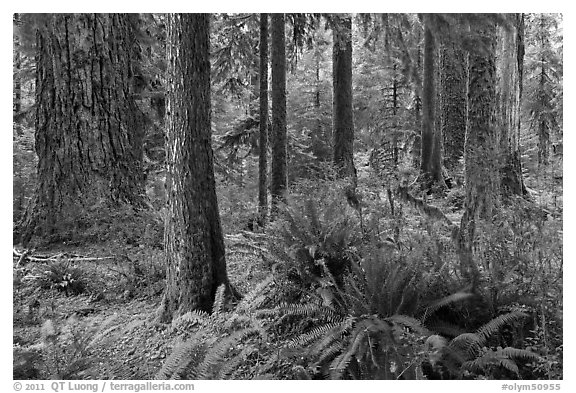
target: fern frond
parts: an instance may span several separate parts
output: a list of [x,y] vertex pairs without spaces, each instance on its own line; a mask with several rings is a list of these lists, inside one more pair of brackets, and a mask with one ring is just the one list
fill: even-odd
[[217,289],[215,295],[215,297],[212,309],[212,314],[215,315],[219,314],[223,311],[225,296],[224,298],[225,288],[225,284],[221,284]]
[[242,350],[239,354],[235,356],[231,359],[226,362],[216,375],[217,379],[224,379],[233,374],[237,370],[239,365],[245,362],[249,356],[258,351],[258,349],[253,345],[249,345],[242,349]]
[[172,352],[168,358],[167,358],[159,372],[156,374],[155,379],[161,380],[176,379],[180,379],[189,365],[195,361],[198,361],[202,352],[203,354],[203,345],[198,342],[198,333],[194,337],[184,342],[182,341],[178,342],[174,347]]
[[280,316],[284,317],[289,316],[316,317],[327,322],[338,322],[342,321],[342,317],[326,307],[311,303],[303,304],[290,304],[284,303],[272,309],[263,309],[257,311],[257,316]]
[[269,276],[259,283],[249,292],[245,295],[236,308],[238,312],[254,310],[258,308],[263,304],[267,297],[263,293],[274,281],[273,275],[269,275]]
[[193,375],[195,379],[212,379],[218,373],[218,367],[222,361],[223,358],[226,353],[246,337],[250,335],[258,332],[258,330],[253,328],[247,328],[235,332],[214,346],[208,349],[204,358],[195,369]]
[[527,350],[510,347],[506,347],[497,351],[498,354],[505,357],[509,359],[519,359],[531,361],[539,360],[540,356],[532,352]]
[[462,356],[466,359],[472,359],[476,358],[482,347],[482,343],[481,339],[477,334],[471,333],[465,333],[456,337],[449,343],[448,348]]
[[[329,346],[325,348],[318,358],[315,363],[317,365],[321,365],[326,363],[334,359],[339,354],[341,354],[345,347],[343,341],[336,341]],[[325,377],[330,378],[330,370],[328,367]]]
[[439,309],[450,304],[462,301],[471,297],[472,293],[460,291],[433,302],[429,305],[426,308],[421,319],[422,322],[425,322],[429,316],[433,314]]
[[480,338],[480,342],[483,347],[489,338],[494,334],[500,331],[503,326],[507,324],[510,324],[517,320],[528,317],[528,315],[522,312],[518,311],[515,311],[499,316],[493,319],[481,327],[476,331],[476,335]]
[[394,324],[399,324],[423,335],[428,336],[431,334],[428,329],[422,326],[421,322],[417,319],[409,316],[403,315],[393,315],[385,319]]
[[358,348],[368,333],[367,320],[362,320],[354,329],[351,338],[351,342],[346,351],[336,357],[330,366],[330,370],[331,379],[340,379],[352,360],[353,356],[357,355]]
[[[335,323],[328,323],[328,324],[313,328],[309,333],[302,334],[297,337],[292,339],[287,343],[287,347],[290,348],[302,347],[314,341],[323,336],[329,338],[333,334],[338,334],[337,328],[341,324]],[[327,334],[330,333],[330,335]]]
[[499,359],[498,361],[498,365],[510,371],[516,375],[519,375],[519,370],[517,365],[514,361],[510,359],[505,358],[503,359]]
[[507,357],[503,357],[501,351],[496,351],[490,350],[484,354],[480,357],[476,359],[469,361],[463,363],[462,368],[476,373],[488,371],[488,367],[495,366],[501,367],[517,375],[519,374],[519,370],[517,365],[514,360]]

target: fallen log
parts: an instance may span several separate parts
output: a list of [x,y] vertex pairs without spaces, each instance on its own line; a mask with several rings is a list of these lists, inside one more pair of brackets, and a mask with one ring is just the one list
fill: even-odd
[[20,251],[13,247],[13,256],[18,258],[17,267],[20,266],[26,262],[55,262],[63,260],[63,259],[70,262],[92,262],[106,260],[115,258],[115,256],[95,257],[85,257],[77,254],[59,253],[52,255],[32,255],[33,250],[24,250]]

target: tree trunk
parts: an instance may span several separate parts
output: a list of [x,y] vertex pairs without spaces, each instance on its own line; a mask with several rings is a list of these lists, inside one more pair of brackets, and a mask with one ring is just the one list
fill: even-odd
[[334,153],[334,163],[340,177],[350,177],[354,188],[356,184],[356,172],[353,159],[354,126],[353,119],[352,74],[352,22],[349,15],[334,15],[333,20],[333,127]]
[[133,96],[133,71],[137,45],[133,18],[126,14],[45,14],[37,16],[35,146],[38,157],[38,186],[23,223],[22,243],[28,243],[33,235],[48,236],[56,232],[55,225],[77,225],[79,215],[88,207],[103,201],[141,204],[143,191],[141,115]]
[[166,187],[168,197],[164,239],[167,271],[166,288],[161,309],[160,319],[166,323],[174,317],[196,309],[210,313],[217,287],[222,284],[229,287],[226,269],[224,244],[218,208],[213,167],[213,153],[211,143],[211,119],[209,37],[209,14],[170,14],[167,18],[167,48],[168,70],[167,74],[166,162],[167,166]]
[[260,54],[259,73],[260,88],[259,101],[260,119],[259,126],[259,214],[260,225],[264,226],[267,217],[268,209],[267,182],[267,169],[268,139],[268,14],[262,13],[260,16],[260,39],[259,50]]
[[[548,64],[545,54],[547,50],[551,50],[548,40],[549,31],[543,14],[541,14],[539,18],[539,36],[540,46],[539,50],[541,54],[540,64],[541,64],[539,83],[539,94],[538,103],[542,111],[549,110],[551,113],[552,111],[548,94],[545,93],[547,90],[546,86],[549,78],[547,74],[548,72],[546,65]],[[550,139],[550,123],[547,116],[540,115],[535,118],[537,118],[538,134],[538,166],[547,166],[549,161]]]
[[522,85],[522,78],[524,47],[523,32],[523,14],[510,14],[508,17],[513,27],[498,27],[498,39],[496,56],[497,66],[497,117],[500,143],[501,161],[500,165],[501,179],[501,192],[504,197],[515,195],[524,195],[526,191],[522,178],[521,157],[519,144],[520,134],[520,105]]
[[436,97],[435,78],[435,40],[430,27],[430,15],[425,15],[425,22],[424,51],[424,65],[422,103],[422,109],[423,113],[422,122],[422,129],[421,158],[420,167],[425,183],[425,188],[429,189],[435,183],[443,183],[441,157],[442,151],[440,131],[435,126],[436,121],[435,114]]
[[[412,152],[412,163],[415,168],[420,168],[421,164],[422,138],[422,111],[421,86],[416,86],[414,93],[415,94],[414,101],[414,113],[416,134],[417,134],[414,140]],[[417,66],[418,72],[420,72],[421,66],[421,48],[418,44],[417,53]]]
[[500,186],[499,175],[499,145],[496,118],[496,91],[497,81],[495,57],[496,43],[496,28],[495,23],[489,21],[479,25],[473,25],[472,29],[484,46],[471,51],[469,55],[469,68],[467,122],[465,148],[465,183],[466,195],[463,215],[460,228],[460,247],[461,267],[463,272],[471,282],[474,288],[478,285],[479,276],[478,269],[472,258],[472,247],[475,235],[476,221],[481,218],[491,220],[495,209],[499,201]]
[[466,125],[466,79],[465,60],[464,53],[453,40],[449,39],[441,45],[440,74],[441,72],[441,98],[440,103],[441,131],[444,143],[444,162],[446,167],[451,171],[456,170],[459,164],[459,160],[463,157]]
[[272,132],[273,136],[272,145],[272,175],[271,183],[272,215],[276,215],[278,203],[286,200],[287,182],[287,134],[286,111],[286,65],[285,42],[285,19],[284,14],[272,14],[271,19],[271,25],[272,45],[271,49],[272,69]]
[[[13,101],[13,114],[18,115],[21,110],[21,79],[20,75],[21,65],[20,40],[16,35],[14,35],[13,64],[14,64],[13,77],[13,88],[14,92]],[[18,13],[15,13],[13,17],[13,22],[15,29],[20,23],[20,17]]]

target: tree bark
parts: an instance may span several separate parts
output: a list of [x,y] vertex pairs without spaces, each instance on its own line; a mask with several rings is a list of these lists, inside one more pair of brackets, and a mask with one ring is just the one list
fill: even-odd
[[424,57],[423,89],[422,98],[422,131],[421,156],[420,167],[425,183],[425,188],[429,189],[434,183],[439,183],[443,184],[441,154],[442,156],[442,140],[439,129],[436,126],[435,108],[436,104],[435,67],[436,48],[435,39],[430,26],[430,15],[425,15]]
[[[21,79],[20,75],[21,65],[20,40],[16,35],[14,35],[13,64],[14,62],[13,81],[13,87],[14,91],[13,102],[13,114],[18,115],[21,110]],[[15,13],[13,17],[13,22],[15,29],[20,23],[20,17],[18,13]]]
[[[414,109],[415,127],[417,131],[417,134],[414,140],[412,152],[412,163],[415,168],[421,168],[422,135],[422,109],[421,86],[416,86],[414,93],[415,94],[414,101]],[[420,71],[422,62],[421,45],[418,45],[417,52],[417,67],[419,73]]]
[[447,39],[441,46],[440,70],[441,78],[441,95],[440,106],[441,128],[444,144],[444,162],[446,167],[450,170],[455,170],[459,164],[459,160],[463,157],[466,125],[466,82],[465,57],[463,52],[452,39]]
[[271,19],[271,25],[272,45],[271,49],[272,71],[272,132],[273,136],[272,145],[272,167],[271,180],[272,216],[277,213],[278,204],[286,199],[287,183],[287,134],[286,111],[286,65],[285,42],[285,19],[284,14],[272,14]]
[[480,48],[473,48],[469,54],[467,122],[465,148],[465,182],[466,196],[464,206],[464,211],[460,227],[460,249],[461,267],[463,272],[471,282],[474,288],[478,285],[479,277],[478,268],[473,260],[472,252],[475,235],[476,221],[480,219],[492,220],[494,209],[499,205],[500,186],[499,171],[499,143],[497,130],[496,107],[496,90],[497,82],[495,53],[496,49],[496,26],[494,22],[489,21],[484,23],[472,26],[472,31],[484,45]]
[[259,101],[260,118],[259,127],[259,215],[260,225],[264,226],[268,212],[267,179],[267,174],[268,135],[268,14],[262,13],[260,16],[260,37],[259,50],[260,54],[259,73],[260,88]]
[[27,244],[35,234],[44,237],[56,234],[56,223],[63,225],[77,225],[78,218],[86,208],[102,201],[116,203],[121,201],[141,205],[143,190],[142,151],[143,130],[141,126],[141,115],[133,96],[133,87],[136,40],[133,18],[126,14],[46,14],[37,16],[35,146],[39,160],[37,169],[38,183],[33,200],[29,206],[22,227],[22,243]]
[[354,132],[353,111],[352,80],[352,22],[349,15],[334,15],[333,20],[333,129],[334,151],[334,163],[340,176],[351,178],[354,189],[356,184],[356,170],[354,166],[353,153]]
[[217,287],[222,284],[229,286],[226,269],[224,244],[218,208],[213,167],[213,152],[211,144],[211,101],[210,94],[209,23],[210,16],[206,14],[170,14],[167,18],[167,52],[168,66],[167,77],[166,160],[167,166],[166,187],[168,197],[164,239],[167,271],[166,288],[159,318],[166,323],[174,317],[196,309],[210,313]]
[[522,76],[524,49],[523,18],[522,14],[510,14],[508,17],[512,27],[498,27],[498,39],[496,56],[497,66],[497,114],[501,160],[500,164],[501,180],[501,192],[504,197],[508,197],[512,195],[522,195],[526,193],[522,177],[521,156],[519,143],[520,135],[520,108],[522,85]]

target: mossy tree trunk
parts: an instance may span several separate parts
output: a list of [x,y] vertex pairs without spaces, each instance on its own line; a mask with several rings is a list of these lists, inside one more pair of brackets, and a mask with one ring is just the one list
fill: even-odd
[[436,125],[436,83],[435,79],[436,67],[436,45],[434,36],[431,27],[431,15],[424,15],[424,64],[422,98],[421,151],[420,169],[424,179],[425,188],[429,188],[435,183],[444,184],[442,173],[442,140],[440,131]]
[[271,19],[271,29],[272,91],[272,154],[271,183],[272,215],[276,215],[279,202],[285,201],[287,189],[287,134],[286,111],[286,64],[285,41],[285,18],[284,14],[272,14]]
[[504,197],[515,195],[522,195],[526,193],[522,175],[521,156],[519,143],[520,135],[520,107],[522,88],[522,80],[524,49],[524,19],[522,14],[508,14],[508,19],[511,26],[507,27],[498,27],[498,37],[496,58],[497,62],[497,115],[500,144],[501,160],[501,192]]
[[259,51],[260,55],[259,72],[259,119],[260,117],[259,127],[259,219],[260,225],[264,226],[268,212],[267,178],[268,154],[268,34],[268,14],[262,13],[260,16],[260,36]]
[[474,48],[469,52],[467,122],[465,148],[465,184],[466,196],[464,206],[464,211],[460,227],[460,258],[463,272],[474,288],[478,286],[479,276],[478,268],[472,259],[473,244],[476,232],[476,222],[480,219],[491,220],[496,209],[499,204],[500,187],[499,164],[499,145],[496,114],[497,107],[496,94],[497,83],[496,64],[496,24],[490,20],[485,22],[472,25],[472,31],[483,44],[482,48]]
[[440,77],[441,95],[440,105],[441,133],[443,137],[444,147],[444,162],[446,167],[450,170],[456,170],[464,153],[464,148],[466,124],[466,59],[463,50],[452,39],[448,38],[441,44],[440,53]]
[[341,15],[335,14],[333,18],[333,128],[334,154],[334,163],[340,177],[350,177],[354,188],[356,183],[356,171],[354,166],[353,153],[354,132],[353,109],[352,80],[352,21],[350,15]]
[[137,56],[135,26],[138,16],[125,14],[39,14],[35,17],[37,26],[35,146],[39,160],[37,169],[38,179],[37,189],[22,224],[22,243],[26,244],[36,235],[45,238],[57,235],[57,225],[74,225],[79,215],[87,208],[104,201],[108,203],[125,202],[141,205],[143,190],[142,151],[143,132],[141,115],[134,98],[134,69]]
[[229,286],[226,269],[225,251],[217,201],[213,164],[213,152],[211,142],[211,113],[209,39],[209,14],[170,14],[167,18],[167,52],[168,66],[167,77],[166,158],[167,165],[166,188],[168,197],[164,239],[167,271],[166,286],[160,317],[162,321],[169,321],[174,317],[196,309],[210,313],[217,287],[222,284]]

